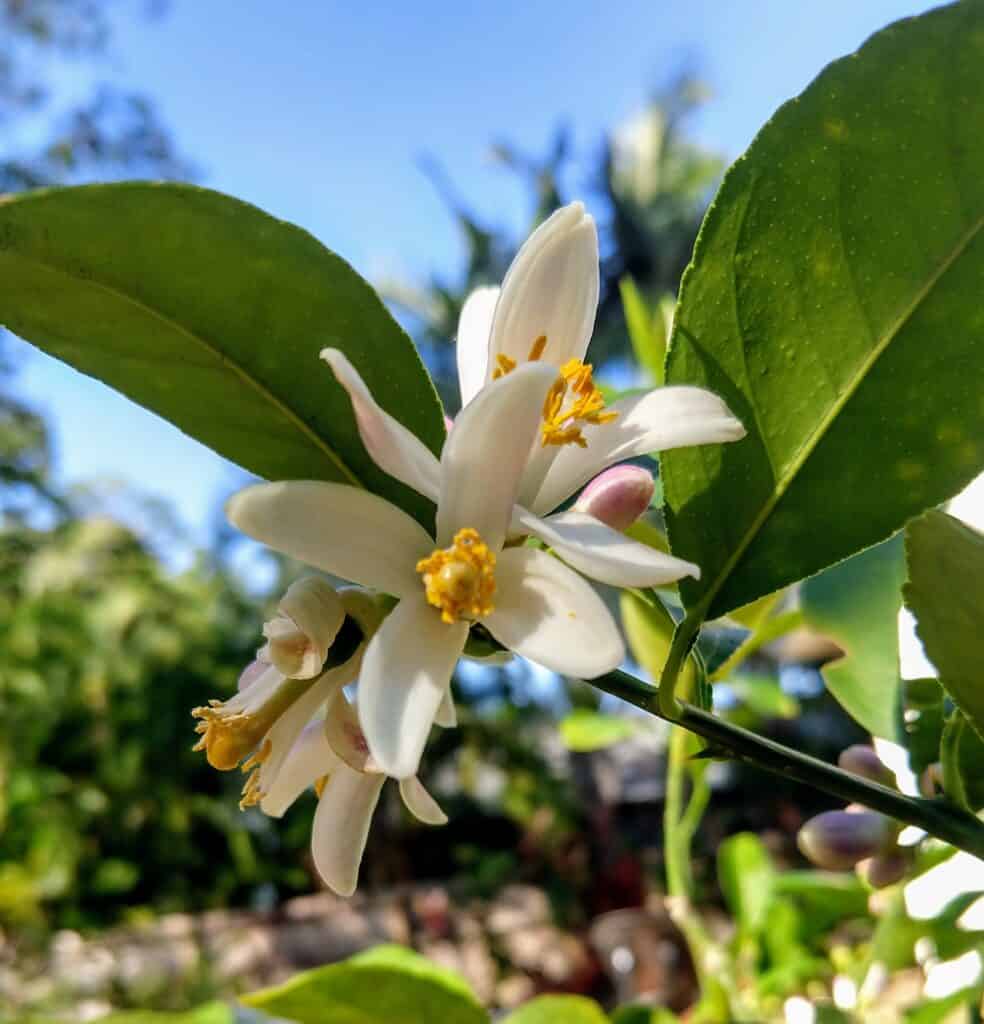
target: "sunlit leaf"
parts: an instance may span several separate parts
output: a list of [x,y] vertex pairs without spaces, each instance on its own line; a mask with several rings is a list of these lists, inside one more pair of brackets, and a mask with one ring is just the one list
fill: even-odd
[[905,601],[916,617],[918,635],[939,674],[941,683],[977,731],[984,738],[984,662],[981,645],[984,634],[984,536],[951,516],[938,511],[932,511],[909,524],[906,533],[908,576],[904,589]]
[[501,1024],[607,1024],[607,1017],[595,1001],[580,996],[550,995],[538,997],[504,1018]]
[[360,442],[348,398],[317,355],[326,345],[342,348],[357,367],[381,404],[437,452],[445,430],[434,388],[413,346],[370,287],[355,271],[306,232],[225,195],[184,185],[129,183],[43,191],[0,202],[0,323],[57,358],[119,390],[250,472],[267,479],[301,478],[360,483],[427,520],[429,504],[374,466]]
[[845,652],[845,656],[825,665],[822,674],[828,689],[851,716],[873,735],[892,740],[901,739],[902,727],[898,640],[898,614],[902,601],[901,589],[905,576],[903,543],[900,535],[847,560],[804,583],[800,593],[802,612],[807,623],[836,642]]
[[660,385],[664,382],[667,336],[667,323],[661,303],[655,309],[651,308],[631,277],[625,276],[618,283],[627,329],[635,357],[640,366],[645,369],[654,384]]
[[661,458],[673,552],[702,566],[702,578],[681,582],[681,596],[696,615],[712,619],[890,537],[911,516],[959,491],[984,466],[984,416],[980,372],[984,327],[980,302],[984,276],[984,4],[964,1],[891,26],[869,40],[858,53],[829,66],[802,94],[779,110],[728,174],[702,227],[693,262],[684,279],[668,356],[667,383],[705,385],[721,395],[748,429],[748,438],[734,444],[667,451]]
[[192,1010],[181,1012],[130,1011],[114,1014],[101,1018],[103,1024],[234,1024],[235,1017],[231,1008],[223,1003],[215,1002],[206,1004]]
[[718,849],[718,876],[722,891],[741,932],[750,936],[756,935],[764,925],[770,904],[773,898],[773,881],[775,872],[768,852],[760,839],[752,833],[738,833],[725,840]]
[[584,708],[576,708],[561,720],[559,726],[561,739],[568,749],[575,752],[589,752],[607,748],[635,734],[638,729],[638,721],[620,715],[608,714]]
[[347,961],[303,972],[282,985],[251,994],[241,1000],[248,1005],[276,1017],[307,1024],[431,1024],[437,1021],[448,1024],[488,1024],[489,1016],[467,985],[459,976],[402,947],[383,946],[351,958]]

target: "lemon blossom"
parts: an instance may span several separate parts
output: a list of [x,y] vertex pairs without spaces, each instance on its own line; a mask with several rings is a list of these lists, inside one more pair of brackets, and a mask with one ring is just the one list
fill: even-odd
[[[297,738],[273,784],[260,801],[261,810],[279,818],[303,791],[313,785],[319,796],[312,829],[311,850],[314,864],[325,884],[341,896],[349,896],[354,892],[374,810],[387,777],[373,760],[358,722],[356,710],[340,689],[328,701],[324,718],[309,723]],[[448,819],[415,775],[398,781],[400,794],[408,810],[426,825],[444,825]]]
[[624,645],[610,613],[593,589],[577,574],[541,549],[505,545],[516,495],[541,419],[541,407],[558,374],[550,365],[531,363],[482,388],[460,415],[438,461],[407,429],[381,411],[340,352],[325,354],[350,385],[358,426],[373,457],[384,470],[437,501],[436,538],[400,509],[376,495],[348,485],[306,481],[259,484],[239,492],[227,504],[228,519],[243,532],[277,550],[338,577],[393,595],[399,601],[367,645],[359,677],[359,718],[368,746],[381,772],[399,778],[414,776],[429,730],[446,702],[451,675],[473,623],[481,623],[503,646],[561,674],[590,678],[615,668],[624,657]]

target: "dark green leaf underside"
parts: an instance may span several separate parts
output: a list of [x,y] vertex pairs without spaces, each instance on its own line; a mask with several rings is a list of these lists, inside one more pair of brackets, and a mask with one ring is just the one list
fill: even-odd
[[896,24],[873,37],[857,54],[833,64],[797,99],[783,106],[729,173],[707,217],[683,286],[668,363],[668,382],[702,384],[721,394],[748,428],[749,436],[737,444],[667,452],[662,459],[673,551],[702,565],[702,580],[681,583],[684,601],[713,617],[804,577],[892,535],[909,517],[955,493],[984,466],[984,160],[984,4],[971,0]]
[[325,346],[341,347],[361,372],[380,403],[437,452],[444,436],[441,411],[432,385],[413,346],[370,287],[354,270],[305,232],[228,196],[180,184],[122,183],[32,193],[0,203],[0,323],[57,358],[115,388],[237,464],[265,479],[318,479],[361,484],[401,505],[426,522],[431,513],[427,503],[375,467],[359,440],[349,401],[317,354]]

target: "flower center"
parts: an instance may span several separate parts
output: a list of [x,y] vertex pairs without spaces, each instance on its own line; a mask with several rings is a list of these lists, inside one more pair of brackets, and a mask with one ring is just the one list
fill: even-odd
[[464,528],[457,532],[450,547],[436,550],[429,556],[416,564],[416,571],[422,575],[426,596],[429,603],[440,610],[442,621],[451,624],[464,617],[478,618],[490,613],[494,607],[492,601],[496,587],[494,573],[496,557],[484,542],[477,531],[471,528]]
[[[604,411],[605,403],[603,395],[593,381],[593,366],[572,358],[561,367],[559,376],[546,396],[543,408],[541,434],[541,447],[575,444],[585,449],[588,443],[583,434],[582,425],[599,425],[614,420],[619,414],[613,411]],[[510,357],[499,353],[492,380],[498,379],[516,369],[516,361]],[[547,341],[547,335],[540,335],[535,339],[526,361],[538,361],[544,352]]]

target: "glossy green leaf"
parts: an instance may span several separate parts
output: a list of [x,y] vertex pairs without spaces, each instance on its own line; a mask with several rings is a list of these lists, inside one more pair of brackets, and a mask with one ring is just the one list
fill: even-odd
[[719,881],[726,900],[740,931],[746,935],[753,936],[759,933],[765,923],[770,904],[773,899],[773,885],[775,873],[769,853],[760,839],[752,833],[739,833],[728,838],[719,846],[717,863]]
[[635,734],[638,730],[638,721],[620,715],[608,714],[584,708],[576,708],[563,718],[559,724],[560,735],[563,742],[568,749],[575,752],[591,752],[607,748]]
[[300,973],[282,985],[251,994],[241,1000],[248,1005],[276,1017],[304,1024],[416,1024],[488,1024],[489,1016],[464,981],[457,975],[402,947],[382,946],[336,964]]
[[433,514],[428,503],[375,467],[359,440],[349,400],[318,355],[326,345],[343,349],[362,374],[379,402],[437,453],[445,432],[435,391],[412,344],[369,285],[351,267],[306,232],[227,196],[182,184],[123,183],[29,193],[0,202],[0,323],[50,354],[113,387],[254,474],[270,480],[298,478],[359,483],[403,506],[425,522]]
[[549,995],[536,998],[524,1005],[504,1019],[502,1024],[607,1024],[607,1017],[595,1001],[579,996]]
[[845,656],[825,665],[822,674],[828,689],[851,716],[873,735],[896,741],[902,737],[902,727],[898,640],[898,615],[902,601],[901,587],[906,576],[902,536],[899,535],[837,565],[804,583],[800,595],[802,611],[807,624],[830,637],[845,651]]
[[662,457],[672,551],[701,565],[702,578],[681,582],[683,602],[698,616],[712,619],[884,540],[914,514],[956,493],[984,464],[984,415],[980,371],[984,332],[980,298],[984,288],[984,4],[968,0],[893,25],[872,37],[856,54],[832,64],[797,98],[781,108],[727,175],[702,227],[692,264],[684,277],[668,359],[667,383],[704,385],[721,395],[749,430],[740,443],[668,451]]
[[909,524],[906,533],[908,576],[904,589],[905,601],[916,617],[918,635],[939,674],[941,683],[980,735],[984,738],[984,659],[981,645],[984,634],[984,536],[951,516],[938,511],[932,511]]

